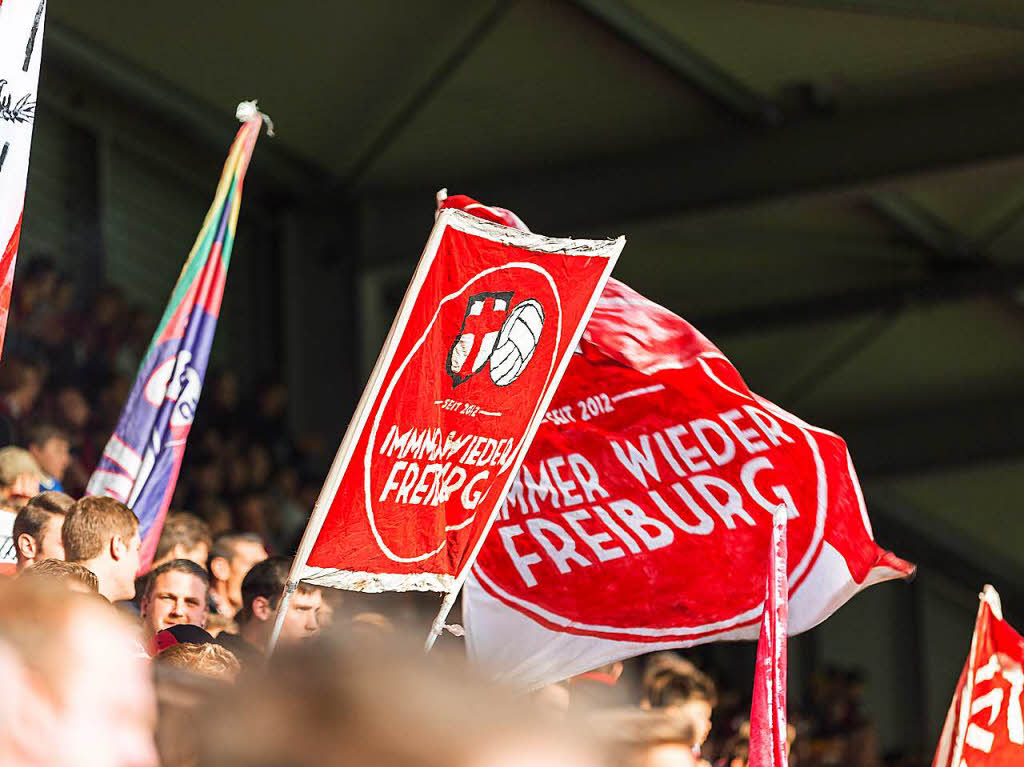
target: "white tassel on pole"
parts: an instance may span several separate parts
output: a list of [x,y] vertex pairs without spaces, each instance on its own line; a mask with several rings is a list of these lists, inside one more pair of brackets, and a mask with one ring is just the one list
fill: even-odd
[[267,129],[267,135],[273,138],[275,134],[273,121],[269,116],[258,109],[257,100],[243,101],[238,104],[236,111],[236,117],[240,122],[245,123],[258,118],[262,119]]

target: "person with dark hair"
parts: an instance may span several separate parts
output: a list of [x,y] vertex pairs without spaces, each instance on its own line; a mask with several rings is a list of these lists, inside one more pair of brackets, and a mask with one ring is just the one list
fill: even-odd
[[211,608],[216,614],[233,619],[242,607],[243,601],[241,586],[243,579],[253,566],[267,558],[266,550],[262,539],[254,533],[238,532],[228,532],[217,536],[211,548],[208,563],[208,568],[211,578]]
[[140,541],[138,519],[126,505],[108,497],[90,496],[79,500],[71,508],[65,519],[62,529],[62,539],[67,561],[80,563],[96,574],[99,581],[99,593],[112,602],[131,599],[135,596],[135,575],[140,567]]
[[45,374],[43,366],[33,359],[8,354],[4,356],[3,365],[0,369],[0,446],[20,444],[24,419],[31,413],[42,390]]
[[63,477],[71,462],[70,441],[67,433],[52,424],[41,423],[30,427],[27,432],[27,443],[28,451],[36,461],[44,474],[40,484],[41,490],[57,491],[64,492]]
[[181,559],[190,560],[205,569],[207,568],[212,538],[208,523],[195,515],[183,512],[172,512],[167,515],[156,549],[153,564],[154,568],[172,560]]
[[144,636],[147,639],[159,631],[173,625],[190,624],[204,629],[208,611],[209,575],[203,568],[188,559],[176,559],[164,563],[149,573],[140,605]]
[[[283,557],[271,557],[253,566],[241,583],[242,608],[237,616],[239,631],[238,635],[221,633],[216,641],[233,652],[244,666],[259,658],[265,650],[275,622],[277,611],[291,565],[290,559]],[[284,646],[317,636],[320,630],[319,618],[322,596],[319,588],[300,583],[292,597],[278,642]]]
[[22,579],[47,579],[66,586],[69,590],[84,593],[98,593],[98,580],[95,574],[82,565],[65,561],[61,559],[43,559],[20,571],[18,577]]
[[717,702],[717,693],[713,680],[679,655],[672,652],[657,653],[650,658],[643,677],[644,708],[662,710],[693,723],[696,730],[696,750],[702,746],[710,733],[712,711]]
[[62,528],[65,517],[75,502],[72,498],[63,493],[55,491],[47,491],[32,497],[19,512],[14,521],[12,536],[15,544],[18,571],[26,568],[41,560],[52,559],[63,560],[65,556],[62,540]]

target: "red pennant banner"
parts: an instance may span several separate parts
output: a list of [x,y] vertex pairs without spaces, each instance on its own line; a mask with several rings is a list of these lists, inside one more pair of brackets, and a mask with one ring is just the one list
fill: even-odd
[[519,231],[455,210],[442,210],[377,365],[342,444],[297,558],[293,577],[309,582],[354,590],[457,590],[520,464],[624,241],[557,240]]
[[988,585],[983,593],[968,659],[960,677],[933,762],[933,767],[1018,767],[1024,763],[1024,715],[1021,710],[1024,693],[1024,639],[1002,618],[999,597],[993,588]]

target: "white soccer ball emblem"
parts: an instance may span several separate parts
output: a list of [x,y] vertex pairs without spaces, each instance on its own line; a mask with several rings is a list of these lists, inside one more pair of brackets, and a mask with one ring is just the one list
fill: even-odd
[[489,375],[496,386],[506,386],[514,382],[521,374],[527,365],[536,349],[544,322],[544,310],[537,299],[526,299],[518,304],[511,312],[502,325],[490,359]]

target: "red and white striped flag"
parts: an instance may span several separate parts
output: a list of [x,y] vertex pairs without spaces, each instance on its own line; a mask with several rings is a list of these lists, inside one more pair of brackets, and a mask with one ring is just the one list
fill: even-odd
[[7,324],[16,257],[21,233],[22,215],[30,154],[32,130],[36,112],[37,92],[46,4],[44,0],[0,0],[0,351],[2,347]]
[[785,767],[788,763],[786,752],[786,691],[788,600],[787,551],[787,513],[784,505],[775,513],[772,533],[769,566],[767,576],[765,601],[759,638],[750,719],[750,738],[749,767]]

